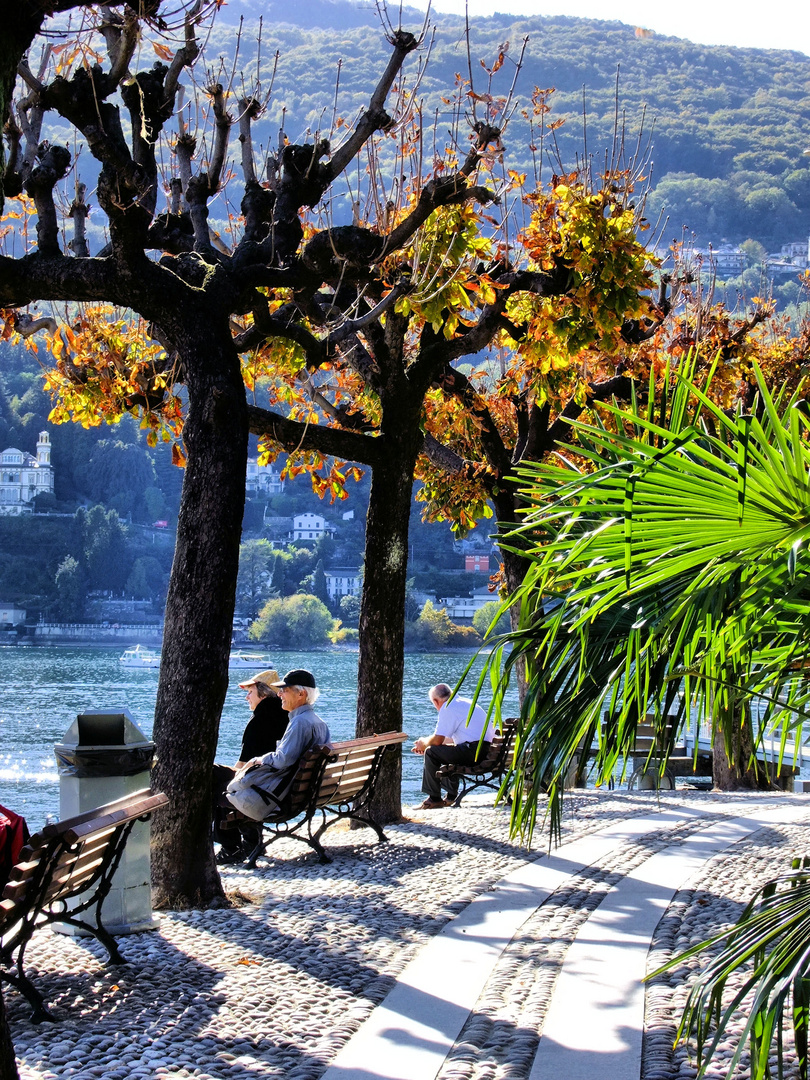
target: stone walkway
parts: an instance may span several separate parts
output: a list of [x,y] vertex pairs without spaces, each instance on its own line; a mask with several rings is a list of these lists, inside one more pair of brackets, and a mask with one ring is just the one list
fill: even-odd
[[227,911],[172,913],[159,917],[160,932],[124,938],[125,968],[106,968],[98,945],[46,933],[36,936],[28,955],[29,968],[62,1022],[36,1027],[28,1022],[25,1002],[8,989],[6,1002],[23,1080],[75,1077],[223,1078],[285,1077],[291,1080],[494,1080],[502,1078],[690,1080],[696,1072],[684,1048],[672,1051],[672,1038],[688,985],[688,971],[652,983],[644,996],[638,976],[737,915],[758,883],[787,866],[791,855],[808,850],[803,838],[810,800],[804,796],[751,795],[744,798],[692,793],[581,793],[567,802],[562,847],[548,854],[528,853],[508,840],[508,811],[489,807],[485,798],[456,810],[408,811],[411,821],[389,829],[390,844],[377,845],[370,831],[330,830],[326,838],[335,862],[322,867],[297,844],[274,844],[276,857],[253,872],[231,869],[224,879],[241,904]]

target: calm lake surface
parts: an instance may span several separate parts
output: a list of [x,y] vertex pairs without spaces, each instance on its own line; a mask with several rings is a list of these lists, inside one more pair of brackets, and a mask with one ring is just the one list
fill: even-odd
[[[63,646],[33,647],[0,647],[0,803],[24,815],[32,832],[41,827],[47,814],[59,815],[59,781],[53,751],[79,712],[101,708],[128,708],[145,735],[151,736],[158,676],[155,670],[122,669],[119,663],[120,648]],[[403,703],[404,729],[410,736],[403,753],[403,802],[410,806],[421,801],[421,758],[409,753],[413,738],[433,731],[436,714],[426,697],[430,686],[443,680],[454,686],[469,661],[469,655],[457,653],[406,654]],[[317,708],[336,740],[353,738],[356,710],[357,653],[336,651],[312,653],[273,653],[268,664],[283,673],[295,667],[307,667],[314,672],[322,693]],[[230,764],[237,760],[242,731],[250,715],[243,692],[237,684],[252,672],[232,669],[221,721],[217,760]],[[475,685],[472,676],[467,679],[468,695]]]

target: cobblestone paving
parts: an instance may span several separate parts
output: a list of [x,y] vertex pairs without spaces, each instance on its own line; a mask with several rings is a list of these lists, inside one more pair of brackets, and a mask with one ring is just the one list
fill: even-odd
[[[274,859],[253,872],[232,868],[223,875],[227,887],[244,893],[252,902],[227,910],[163,914],[159,932],[135,935],[121,942],[129,963],[121,968],[107,968],[98,944],[43,932],[34,938],[26,965],[60,1019],[59,1024],[31,1025],[26,1004],[12,989],[5,994],[22,1080],[168,1078],[196,1076],[204,1080],[265,1077],[316,1080],[419,949],[467,903],[545,847],[539,835],[532,854],[508,839],[508,811],[491,808],[484,796],[457,810],[407,811],[411,820],[388,830],[391,843],[378,845],[370,831],[330,830],[326,841],[336,861],[323,867],[293,842],[274,844]],[[527,923],[499,962],[441,1075],[443,1079],[527,1076],[553,983],[568,944],[616,879],[662,846],[686,837],[694,825],[649,835],[563,886]],[[570,797],[563,824],[563,843],[656,807],[655,793],[580,793]],[[762,850],[754,837],[746,880],[793,853],[798,837],[776,830]],[[676,792],[661,799],[668,808],[685,802],[722,815],[729,797]],[[689,933],[688,912],[705,906],[700,892],[677,898],[664,923],[683,909],[686,929],[670,933],[676,949]],[[733,888],[725,891],[735,912],[749,891],[732,865]],[[690,1076],[680,1058],[672,1058],[671,1072],[650,1073],[648,1079]],[[668,1039],[672,1016],[662,1017],[656,1003],[655,1024]],[[773,796],[750,796],[753,803],[768,805]]]

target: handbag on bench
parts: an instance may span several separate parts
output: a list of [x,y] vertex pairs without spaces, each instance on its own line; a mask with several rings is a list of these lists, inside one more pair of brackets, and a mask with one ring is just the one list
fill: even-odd
[[[297,767],[280,771],[269,764],[248,764],[227,784],[226,792],[230,803],[246,816],[255,821],[261,821],[269,817],[282,815],[283,811],[282,803],[290,788]],[[272,791],[267,790],[266,785],[272,787]]]

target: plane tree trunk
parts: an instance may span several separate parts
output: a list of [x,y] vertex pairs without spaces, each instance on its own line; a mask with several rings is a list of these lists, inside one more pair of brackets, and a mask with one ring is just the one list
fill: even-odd
[[183,435],[187,455],[174,558],[165,615],[165,634],[156,707],[154,734],[157,756],[152,785],[169,796],[169,805],[153,820],[153,883],[156,905],[178,907],[214,903],[224,897],[215,864],[211,836],[210,786],[221,712],[228,684],[228,665],[244,502],[248,437],[247,406],[238,357],[224,319],[216,326],[200,312],[188,314],[172,335],[181,359],[190,358],[186,368],[188,410]]
[[[359,656],[357,734],[361,737],[389,730],[402,730],[405,612],[409,526],[415,465],[423,440],[420,424],[422,388],[404,387],[391,393],[383,425],[385,445],[373,470],[366,527],[365,572],[359,627],[360,652]],[[401,819],[401,750],[386,752],[371,811],[373,816],[382,823]]]

